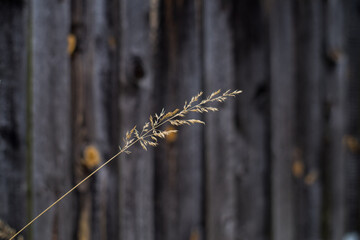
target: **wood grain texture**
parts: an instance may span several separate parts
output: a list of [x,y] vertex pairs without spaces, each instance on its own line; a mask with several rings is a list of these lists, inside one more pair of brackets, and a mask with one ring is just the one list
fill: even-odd
[[359,202],[360,194],[359,187],[360,177],[359,173],[360,169],[360,149],[353,148],[350,142],[351,140],[358,143],[360,139],[360,130],[359,126],[360,118],[359,109],[360,105],[360,84],[359,80],[360,72],[359,68],[360,40],[360,15],[359,11],[360,1],[352,0],[354,1],[346,1],[343,3],[345,16],[344,21],[345,25],[344,34],[345,52],[348,63],[347,66],[347,72],[344,81],[344,126],[345,136],[343,137],[345,144],[344,154],[345,168],[345,184],[346,188],[345,193],[345,204],[346,208],[345,215],[345,229],[346,233],[353,232],[359,232],[360,228],[360,209]]
[[324,95],[323,62],[322,55],[322,42],[323,37],[322,33],[323,19],[322,5],[321,1],[296,1],[294,9],[296,29],[295,33],[296,37],[296,88],[296,102],[294,107],[296,110],[295,116],[296,122],[295,136],[296,148],[294,153],[294,157],[292,171],[295,178],[295,188],[296,190],[294,203],[296,207],[295,211],[294,220],[296,227],[295,235],[297,239],[321,239],[322,203],[322,183],[319,177],[322,170],[321,159],[322,155],[323,127],[323,107],[322,102]]
[[324,201],[323,212],[324,221],[323,226],[323,237],[327,239],[340,239],[344,236],[345,204],[345,194],[344,190],[345,186],[345,173],[344,150],[342,142],[344,134],[344,95],[345,97],[344,79],[346,75],[347,62],[344,53],[344,22],[343,1],[335,0],[331,0],[325,6],[325,24],[326,28],[325,35],[325,58],[324,79],[326,80],[325,91],[325,131],[324,149],[323,152],[324,158],[323,162],[324,166],[324,193],[323,197]]
[[264,1],[235,1],[232,1],[230,24],[232,28],[232,40],[234,52],[235,78],[235,89],[241,89],[245,92],[237,97],[235,104],[235,127],[237,135],[236,140],[241,144],[239,149],[236,149],[238,159],[235,166],[236,210],[236,239],[269,239],[270,229],[270,176],[269,172],[270,162],[270,150],[269,145],[270,123],[269,108],[270,86],[269,47],[268,43],[269,39],[269,29],[267,10]]
[[[71,107],[70,75],[69,62],[67,54],[67,37],[69,29],[70,9],[67,1],[51,1],[34,0],[32,4],[31,12],[32,20],[32,69],[33,95],[32,116],[33,129],[32,133],[33,173],[33,217],[43,210],[70,188],[72,180],[72,170],[70,146],[71,142],[71,124],[70,119]],[[37,221],[33,226],[33,239],[69,239],[73,237],[74,229],[74,211],[73,198],[69,197]]]
[[[206,238],[211,240],[214,239],[232,240],[236,238],[236,225],[235,196],[236,192],[235,181],[235,167],[238,163],[239,159],[236,153],[240,148],[234,121],[234,103],[232,100],[220,105],[222,110],[221,114],[212,114],[206,115],[207,126],[205,130],[206,184]],[[204,88],[208,94],[218,89],[235,89],[235,84],[233,58],[234,60],[232,36],[229,22],[231,6],[230,2],[221,2],[213,0],[204,1],[204,75],[205,83]]]
[[271,104],[270,108],[271,114],[271,156],[272,194],[272,230],[273,238],[279,240],[290,240],[295,239],[293,180],[291,170],[295,145],[294,141],[295,121],[295,59],[294,53],[295,49],[294,40],[294,18],[292,10],[292,1],[277,0],[272,2],[270,13],[270,45],[271,89]]
[[[75,161],[75,177],[77,182],[94,170],[96,166],[108,159],[116,152],[119,135],[117,129],[119,109],[117,101],[109,101],[118,97],[118,84],[116,84],[117,65],[116,64],[117,44],[114,33],[116,26],[116,8],[112,9],[104,2],[95,0],[91,2],[79,1],[72,1],[72,23],[71,30],[76,39],[76,49],[71,55],[72,62],[73,132],[74,143],[73,148],[73,153]],[[118,178],[118,165],[116,160],[79,188],[78,203],[78,226],[77,237],[83,239],[90,235],[92,239],[106,239],[118,238],[119,234],[118,227],[119,222],[117,215],[119,207],[117,192]],[[84,151],[93,145],[100,155],[99,163],[92,167],[84,164]]]
[[[120,93],[119,82],[120,71],[119,66],[120,52],[120,33],[120,3],[116,0],[112,0],[105,3],[106,10],[104,14],[106,17],[106,31],[103,36],[103,45],[99,46],[99,49],[106,48],[108,60],[103,62],[103,67],[108,70],[104,72],[100,68],[99,73],[106,79],[101,79],[98,83],[102,92],[100,102],[101,105],[104,109],[101,114],[104,114],[104,124],[101,130],[106,134],[106,139],[101,146],[104,152],[104,158],[107,159],[113,155],[121,141],[119,121],[120,123],[120,111],[118,98]],[[119,199],[119,160],[114,160],[105,175],[107,184],[106,222],[103,221],[107,229],[107,239],[119,239],[120,234],[119,227],[120,222],[119,215],[120,208]],[[102,26],[98,28],[101,30]]]
[[[140,129],[148,120],[153,108],[152,94],[153,88],[152,55],[150,37],[150,27],[149,20],[150,2],[142,0],[129,0],[127,1],[122,1],[120,7],[120,50],[119,55],[120,65],[120,96],[119,100],[120,104],[120,136],[125,136],[126,131],[130,130],[136,125]],[[120,239],[137,240],[154,239],[154,227],[153,220],[154,216],[153,199],[153,167],[152,148],[145,152],[138,144],[130,150],[133,154],[120,156],[119,189],[120,210],[119,214],[120,228]]]
[[[179,132],[174,139],[166,139],[156,151],[155,162],[155,208],[156,212],[155,223],[155,239],[203,239],[204,229],[203,215],[204,203],[203,195],[204,191],[202,126],[179,127]],[[202,87],[201,42],[201,6],[198,1],[160,1],[160,12],[158,36],[156,48],[155,83],[156,108],[159,112],[163,106],[167,112],[184,106],[184,101],[199,93]],[[190,114],[189,118],[202,118],[197,114]]]
[[27,198],[26,194],[27,190],[26,178],[27,164],[26,147],[27,121],[26,117],[27,105],[27,54],[28,50],[27,45],[27,25],[29,5],[28,1],[2,1],[0,4],[0,51],[1,55],[0,60],[0,193],[0,219],[7,223],[14,229],[18,229],[24,225],[27,217]]
[[[84,162],[84,152],[92,144],[99,153],[101,163],[115,154],[125,132],[135,126],[142,127],[150,114],[183,106],[183,102],[201,90],[208,94],[219,89],[242,89],[245,93],[220,105],[221,112],[189,116],[205,120],[207,125],[179,128],[179,134],[160,142],[158,149],[146,152],[138,146],[131,149],[132,153],[115,160],[37,221],[26,234],[34,239],[90,239],[163,240],[167,239],[216,240],[259,239],[293,240],[342,239],[348,232],[359,233],[360,215],[358,182],[360,138],[359,125],[359,61],[360,49],[359,0],[227,0],[149,0],[55,0],[2,0],[0,7],[0,218],[17,230],[24,225],[29,214],[35,216],[95,168]],[[69,33],[74,44],[71,52],[67,50]]]
[[[117,101],[109,101],[109,99],[116,99],[119,91],[115,76],[116,69],[116,65],[111,63],[114,59],[116,48],[116,40],[113,36],[110,22],[115,20],[107,8],[111,2],[106,2],[99,0],[94,1],[93,19],[90,25],[93,29],[93,67],[92,71],[94,77],[91,85],[93,97],[92,106],[92,115],[93,123],[91,130],[93,133],[93,142],[99,149],[101,156],[103,162],[109,159],[116,151],[117,145],[115,141],[119,142],[119,132],[114,132],[119,128],[115,125],[118,121],[119,110]],[[109,218],[109,212],[115,212],[119,209],[118,196],[112,193],[118,189],[117,181],[118,179],[118,164],[116,161],[107,167],[104,171],[100,172],[96,183],[94,187],[94,202],[92,223],[93,227],[92,239],[114,239],[118,238],[118,219],[112,222]]]
[[[93,85],[96,80],[94,63],[96,54],[94,30],[95,14],[94,1],[89,2],[89,6],[85,1],[80,0],[71,2],[71,32],[76,40],[76,46],[71,58],[72,107],[72,132],[73,144],[72,151],[74,162],[74,168],[75,182],[79,182],[91,172],[93,168],[89,168],[84,164],[84,152],[87,147],[95,143],[95,132],[94,134],[95,124],[94,114],[98,109],[94,109],[94,103],[100,99],[95,99]],[[76,211],[77,216],[76,231],[76,239],[89,239],[93,234],[98,235],[98,228],[92,226],[92,218],[96,223],[96,227],[101,225],[93,210],[96,188],[99,178],[98,174],[90,180],[81,185],[77,190],[78,193]],[[94,211],[101,211],[99,208]]]

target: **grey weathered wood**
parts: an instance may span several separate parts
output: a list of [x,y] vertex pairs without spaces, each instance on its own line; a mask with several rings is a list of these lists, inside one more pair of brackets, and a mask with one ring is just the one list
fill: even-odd
[[[360,20],[359,7],[360,1],[353,0],[351,1],[344,1],[344,33],[345,55],[348,62],[346,70],[347,72],[344,81],[344,115],[344,123],[345,139],[353,139],[359,143],[360,137],[360,130],[359,126],[360,120],[360,115],[359,111],[360,103],[360,83],[359,79],[360,75],[359,65],[360,47]],[[345,215],[345,232],[359,232],[360,220],[360,207],[359,202],[360,194],[359,187],[360,177],[359,173],[360,169],[360,149],[354,149],[350,144],[345,144],[346,146],[344,154],[345,166],[345,204],[346,208]]]
[[345,94],[344,83],[344,79],[346,72],[346,59],[344,55],[343,28],[343,19],[344,15],[343,8],[343,1],[337,0],[330,0],[325,6],[325,43],[325,60],[324,79],[326,80],[325,89],[325,123],[324,158],[324,186],[323,190],[324,208],[323,216],[325,220],[323,224],[324,234],[323,239],[341,239],[344,235],[344,215],[345,217],[344,184],[344,158],[342,141],[344,134],[344,98]]
[[323,14],[321,1],[295,1],[295,8],[296,54],[296,103],[294,107],[296,111],[295,115],[296,121],[296,149],[294,155],[294,163],[299,169],[292,169],[296,179],[296,190],[294,202],[296,207],[294,216],[295,232],[296,239],[322,239],[322,231],[321,227],[322,217],[322,183],[320,177],[322,169],[321,161],[322,155],[323,127],[322,103],[324,91],[322,47],[323,39]]
[[[83,1],[72,1],[71,6],[71,32],[76,39],[76,47],[74,52],[71,57],[72,106],[72,119],[73,129],[72,134],[73,144],[72,151],[74,162],[74,167],[75,183],[79,182],[92,171],[82,164],[83,152],[90,144],[94,144],[94,106],[94,98],[92,85],[95,79],[94,72],[94,41],[94,1],[89,2],[89,5]],[[77,201],[77,207],[73,210],[77,213],[76,234],[76,238],[85,239],[97,232],[92,224],[92,219],[97,222],[98,227],[100,224],[93,213],[94,197],[93,192],[91,186],[97,185],[98,179],[98,174],[90,180],[81,185],[77,190],[78,194]]]
[[[179,128],[179,133],[174,140],[166,139],[156,151],[155,186],[156,232],[155,239],[201,239],[204,231],[203,218],[203,195],[204,191],[202,126],[187,126]],[[184,106],[184,102],[201,91],[202,70],[201,61],[201,6],[195,1],[161,1],[158,44],[156,48],[156,61],[155,94],[157,102],[156,108],[159,112],[163,106],[167,112]],[[188,117],[201,118],[194,114]]]
[[233,5],[231,13],[232,40],[234,44],[235,87],[244,91],[236,100],[235,111],[237,139],[241,144],[240,148],[236,150],[238,158],[235,169],[236,197],[236,219],[237,223],[236,232],[236,239],[269,239],[270,229],[270,175],[268,170],[270,165],[269,144],[269,125],[270,121],[269,110],[269,84],[269,71],[268,22],[267,9],[264,1],[259,1],[248,0],[244,1],[233,1]]
[[28,31],[27,26],[29,5],[28,1],[1,1],[0,6],[0,51],[1,55],[0,60],[0,193],[0,219],[8,224],[14,229],[18,230],[24,225],[27,218],[27,186],[26,182],[27,164],[26,146],[27,128],[28,123],[26,118],[27,104],[27,54],[28,50],[27,43],[27,35]]
[[[118,110],[112,113],[112,104],[106,101],[107,98],[116,99],[113,93],[118,89],[110,89],[116,80],[111,76],[114,66],[110,64],[110,47],[109,40],[112,36],[109,33],[109,29],[108,22],[110,17],[108,15],[107,6],[110,2],[95,0],[93,4],[94,8],[92,15],[93,19],[92,24],[94,40],[93,53],[93,61],[94,67],[92,70],[94,76],[92,84],[93,102],[93,123],[92,128],[94,144],[98,147],[104,162],[111,157],[117,149],[115,144],[111,142],[110,136],[113,117],[112,116],[118,114]],[[113,196],[110,192],[116,190],[118,185],[110,179],[116,172],[110,169],[119,165],[110,165],[103,171],[99,172],[98,180],[95,185],[94,202],[94,211],[92,220],[93,228],[92,239],[115,239],[119,237],[115,231],[118,221],[112,222],[108,220],[107,212],[111,211],[116,211],[119,207],[118,202],[112,202],[108,195]],[[117,104],[115,100],[113,104]]]
[[[342,239],[345,233],[359,231],[359,138],[359,74],[360,36],[358,0],[293,0],[240,0],[223,1],[213,0],[184,1],[134,0],[85,1],[3,0],[0,4],[0,218],[17,230],[26,223],[28,209],[33,217],[93,170],[82,164],[83,150],[92,143],[99,151],[103,161],[109,159],[116,151],[122,135],[135,124],[141,127],[153,112],[182,106],[184,101],[202,89],[209,93],[218,89],[244,89],[244,94],[221,105],[221,112],[206,115],[207,125],[181,128],[176,138],[163,140],[158,149],[146,152],[137,145],[132,154],[113,161],[65,200],[34,223],[32,238],[37,239],[192,239],[270,239],[283,240]],[[69,30],[77,38],[75,51],[70,56],[66,50]]]
[[[206,116],[205,140],[206,188],[206,239],[214,239],[232,240],[236,238],[235,183],[235,171],[234,167],[238,165],[239,157],[238,159],[236,150],[241,146],[237,138],[234,119],[234,104],[231,100],[221,105],[221,114],[210,114]],[[220,88],[225,89],[235,88],[233,57],[233,46],[231,29],[228,20],[230,16],[231,6],[230,2],[221,2],[214,0],[204,1],[204,27],[203,31],[204,35],[204,71],[205,89],[208,94]]]
[[281,0],[272,1],[270,8],[270,42],[271,90],[271,104],[270,108],[271,114],[271,148],[272,202],[272,227],[273,239],[282,240],[291,240],[295,238],[293,186],[293,180],[291,170],[293,155],[295,148],[294,144],[295,116],[295,64],[294,53],[295,49],[294,40],[294,24],[291,1]]
[[[148,118],[152,109],[153,72],[151,67],[152,61],[152,55],[150,39],[150,33],[149,14],[150,6],[149,1],[139,0],[126,0],[121,2],[120,8],[121,12],[119,21],[120,40],[121,46],[119,54],[120,66],[120,113],[120,136],[125,136],[126,131],[130,130],[135,124],[140,130]],[[132,154],[128,155],[124,155],[120,157],[119,193],[120,203],[119,220],[120,222],[120,239],[136,240],[149,239],[154,239],[153,208],[153,169],[152,148],[145,152],[138,144],[131,149]]]
[[[121,140],[119,134],[120,134],[119,117],[120,112],[118,99],[120,90],[119,89],[119,57],[120,59],[119,48],[120,30],[119,25],[121,24],[120,20],[120,2],[116,0],[107,1],[106,7],[107,25],[107,33],[104,37],[104,44],[108,42],[108,65],[107,80],[101,82],[102,84],[103,94],[100,102],[107,107],[105,113],[107,121],[104,130],[107,136],[107,149],[104,145],[104,156],[106,160],[113,155],[116,150]],[[106,217],[107,239],[119,239],[120,233],[119,228],[120,224],[119,213],[120,206],[119,201],[119,160],[115,159],[111,164],[106,173],[107,179],[107,212]]]
[[[34,0],[31,5],[31,54],[30,58],[32,71],[31,77],[32,81],[32,132],[32,155],[33,163],[32,167],[33,181],[33,209],[32,216],[36,215],[57,199],[63,193],[71,187],[72,177],[71,150],[71,131],[70,114],[71,106],[69,62],[67,52],[67,37],[69,29],[70,11],[68,1],[50,1]],[[74,233],[74,212],[73,197],[70,196],[60,204],[44,215],[33,225],[33,239],[71,239]]]
[[[76,38],[76,47],[72,57],[73,106],[73,118],[74,156],[76,163],[75,170],[77,183],[95,168],[88,168],[82,162],[84,150],[93,144],[100,153],[100,162],[104,162],[116,153],[118,138],[117,125],[118,113],[117,102],[108,100],[116,99],[118,90],[115,83],[116,79],[116,67],[115,63],[116,47],[116,41],[110,33],[110,21],[116,21],[111,13],[117,8],[110,10],[105,2],[95,0],[91,2],[77,1],[72,1],[72,31]],[[115,160],[91,179],[85,183],[79,188],[78,210],[78,224],[77,237],[83,238],[89,235],[94,239],[117,239],[119,235],[117,213],[119,206],[117,193],[118,179],[118,164]],[[109,62],[112,58],[114,63]]]

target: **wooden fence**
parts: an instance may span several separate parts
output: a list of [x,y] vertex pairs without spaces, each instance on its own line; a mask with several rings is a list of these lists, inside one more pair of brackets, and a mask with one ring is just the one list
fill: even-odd
[[204,126],[181,128],[179,134],[161,143],[159,147],[146,152],[135,146],[131,155],[122,156],[103,169],[53,209],[44,215],[22,234],[25,239],[54,239],[191,240],[316,240],[321,239],[342,240],[360,233],[360,64],[360,0],[354,0],[71,0],[1,0],[0,5],[0,219],[16,231],[92,171],[93,166],[108,159],[115,154],[125,132],[135,125],[142,126],[150,114],[164,109],[171,110],[201,90],[208,94],[217,89],[242,89],[245,93],[221,106],[221,112],[200,117],[208,123]]

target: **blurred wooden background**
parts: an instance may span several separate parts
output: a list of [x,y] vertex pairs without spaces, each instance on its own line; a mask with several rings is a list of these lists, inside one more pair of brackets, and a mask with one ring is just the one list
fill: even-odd
[[134,125],[142,126],[150,114],[184,105],[184,101],[201,90],[208,94],[218,89],[242,89],[244,93],[221,106],[221,112],[200,117],[207,121],[207,125],[180,129],[179,134],[162,142],[158,148],[146,152],[135,146],[132,155],[120,157],[102,170],[23,233],[24,239],[45,240],[67,239],[178,240],[289,240],[348,239],[349,233],[356,237],[360,230],[360,64],[360,0],[354,0],[59,0],[1,0],[0,5],[0,219],[17,230],[93,170],[93,166],[115,154],[125,132]]

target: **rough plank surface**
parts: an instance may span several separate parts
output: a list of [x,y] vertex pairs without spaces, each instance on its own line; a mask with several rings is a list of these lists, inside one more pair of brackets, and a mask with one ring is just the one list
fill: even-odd
[[26,177],[27,158],[26,153],[26,136],[27,122],[26,115],[27,105],[26,100],[27,94],[27,25],[29,5],[27,1],[9,1],[0,2],[0,51],[1,55],[0,60],[0,193],[0,219],[8,224],[15,229],[19,229],[24,225],[27,218],[27,201],[26,192],[27,190]]
[[294,151],[295,111],[295,78],[295,64],[294,53],[295,49],[294,40],[294,17],[292,11],[292,5],[291,1],[281,0],[275,0],[270,7],[270,41],[271,93],[271,105],[270,109],[271,113],[271,147],[272,205],[272,228],[273,239],[282,240],[291,240],[295,239],[294,210],[293,180],[291,172]]
[[[76,45],[74,51],[71,56],[72,108],[72,136],[73,142],[72,151],[74,162],[75,183],[79,182],[89,174],[93,169],[93,167],[89,167],[85,164],[84,156],[84,152],[86,148],[95,143],[94,140],[94,132],[95,124],[94,113],[98,110],[94,108],[94,104],[98,99],[94,98],[94,92],[93,85],[95,77],[94,75],[95,69],[94,60],[96,53],[94,50],[94,24],[95,20],[94,7],[94,1],[90,1],[89,5],[81,0],[71,2],[71,33],[76,40]],[[95,175],[94,177],[80,186],[77,190],[78,193],[76,211],[77,215],[76,232],[76,238],[81,239],[88,239],[94,234],[98,233],[97,228],[92,226],[92,219],[97,222],[96,226],[102,225],[94,215],[94,190],[95,190],[99,179],[99,175]],[[95,211],[100,211],[100,209],[96,209]],[[95,146],[97,150],[99,146]]]
[[[117,101],[109,101],[117,97],[117,89],[115,76],[116,72],[115,58],[116,52],[116,41],[111,33],[115,28],[114,24],[116,20],[113,13],[116,9],[110,10],[105,2],[95,0],[91,2],[79,1],[72,1],[72,33],[76,40],[76,45],[74,51],[71,55],[72,60],[73,128],[73,151],[75,162],[75,177],[78,182],[102,163],[116,153],[118,138],[118,131],[116,134],[118,114]],[[109,239],[118,238],[118,219],[116,213],[119,208],[117,192],[118,178],[118,165],[115,160],[78,189],[78,224],[77,237],[81,239],[90,237],[94,239]],[[98,162],[93,166],[88,164],[83,152],[94,146],[99,155]]]
[[269,239],[270,229],[270,176],[269,172],[270,162],[269,136],[270,132],[269,125],[270,121],[269,110],[269,90],[270,85],[269,72],[268,19],[266,6],[264,1],[254,0],[239,1],[234,0],[231,14],[232,40],[234,45],[235,83],[235,88],[241,89],[245,92],[237,97],[236,102],[235,122],[238,135],[236,141],[240,142],[241,146],[237,151],[238,160],[235,167],[236,199],[236,219],[237,223],[236,232],[236,239]]
[[[107,1],[106,7],[107,25],[107,33],[103,37],[103,45],[99,46],[100,50],[106,43],[108,46],[108,61],[103,63],[104,68],[108,68],[107,72],[99,71],[104,75],[105,73],[107,80],[98,81],[102,90],[101,104],[105,110],[105,118],[104,129],[102,128],[106,135],[106,139],[103,146],[104,150],[104,158],[107,159],[111,157],[117,149],[121,141],[119,120],[120,116],[119,101],[118,101],[120,89],[119,88],[119,60],[120,56],[119,52],[120,26],[120,3],[116,0]],[[106,215],[107,239],[119,239],[120,234],[119,227],[120,222],[119,215],[119,210],[120,206],[119,201],[119,160],[115,159],[107,169],[106,175],[107,179],[107,200],[106,207],[107,211]],[[101,26],[98,30],[102,30]]]
[[360,14],[359,12],[360,0],[353,0],[343,2],[345,16],[344,21],[344,34],[345,52],[348,63],[347,68],[347,72],[344,81],[344,88],[345,93],[344,98],[344,127],[345,134],[344,138],[345,146],[345,184],[346,188],[345,193],[346,194],[345,201],[346,208],[345,217],[345,230],[347,233],[351,232],[355,232],[359,233],[360,219],[360,207],[359,203],[360,193],[359,189],[360,177],[359,173],[360,169],[360,148],[355,148],[350,144],[351,140],[359,144],[360,136],[360,129],[359,125],[360,121],[360,115],[359,111],[360,105],[360,80],[359,82],[360,72],[359,66],[360,46]]
[[[234,102],[231,100],[221,105],[221,114],[212,114],[206,115],[205,143],[206,169],[206,239],[213,240],[219,239],[228,240],[232,240],[236,239],[236,225],[235,196],[236,192],[235,185],[235,171],[234,167],[238,164],[239,159],[237,153],[241,145],[237,138],[234,119]],[[232,5],[228,2],[221,2],[214,0],[204,1],[204,27],[203,31],[204,37],[204,75],[205,83],[204,88],[208,94],[219,89],[235,89],[233,57],[233,46],[231,30],[229,23],[230,13]]]
[[[33,97],[32,116],[33,130],[32,134],[33,172],[33,217],[43,210],[70,188],[72,179],[71,151],[70,153],[71,130],[70,115],[71,111],[70,72],[67,51],[67,37],[69,29],[70,11],[68,1],[52,1],[34,0],[32,4],[31,12],[32,32],[32,54],[31,58],[32,66]],[[33,239],[72,239],[74,231],[74,211],[73,198],[70,196],[60,204],[37,221],[33,226]]]
[[[120,7],[121,13],[119,21],[121,46],[119,54],[120,65],[120,113],[120,136],[125,136],[126,131],[130,130],[136,125],[140,130],[148,119],[153,107],[152,102],[153,76],[151,65],[152,63],[152,54],[151,50],[149,17],[150,5],[149,1],[139,0],[123,0]],[[153,167],[152,148],[145,152],[138,144],[129,151],[133,152],[129,155],[124,154],[120,159],[119,193],[120,203],[119,222],[120,220],[120,239],[135,240],[150,240],[154,239],[154,231],[153,216],[154,212],[153,203]]]
[[344,134],[344,103],[345,89],[344,87],[347,62],[344,53],[344,22],[343,1],[339,0],[330,0],[325,6],[325,24],[326,28],[325,35],[325,57],[324,79],[326,79],[325,90],[325,109],[324,148],[323,152],[324,156],[323,164],[324,168],[323,181],[324,182],[323,195],[324,202],[323,209],[323,239],[340,239],[344,236],[345,202],[344,182],[345,176],[344,151],[342,141]]
[[[359,0],[268,0],[198,0],[194,1],[174,0],[73,0],[46,1],[42,0],[3,0],[0,4],[0,195],[0,218],[18,230],[30,215],[36,215],[94,169],[84,162],[84,150],[93,144],[100,155],[100,162],[108,159],[115,153],[124,133],[135,125],[141,127],[152,113],[183,106],[184,101],[202,89],[209,93],[219,89],[244,89],[244,94],[221,105],[221,112],[206,115],[207,125],[181,128],[178,134],[161,142],[159,148],[147,152],[135,146],[132,154],[115,160],[33,225],[32,239],[170,239],[213,240],[260,239],[293,240],[342,239],[349,232],[359,233],[360,215],[358,182],[360,138],[359,125],[359,61],[360,49]],[[71,53],[67,52],[69,32],[73,43]]]
[[295,235],[297,239],[306,239],[311,240],[322,239],[321,235],[322,209],[322,183],[320,179],[322,172],[321,160],[322,156],[323,126],[323,107],[322,102],[324,93],[323,66],[322,50],[323,35],[322,26],[323,14],[322,10],[323,6],[321,1],[296,1],[294,6],[296,30],[296,77],[296,102],[294,107],[296,110],[296,127],[295,131],[296,145],[294,152],[292,167],[292,173],[295,178],[295,187],[296,191],[294,203],[296,205],[294,222],[296,227]]
[[[179,133],[171,138],[167,138],[156,151],[155,162],[155,209],[156,213],[155,222],[155,239],[203,239],[204,226],[203,217],[204,201],[203,196],[204,190],[202,126],[187,126],[179,128]],[[161,1],[158,36],[156,48],[155,83],[156,108],[159,112],[163,106],[167,112],[178,108],[182,108],[185,101],[198,93],[202,89],[201,42],[201,6],[198,1]],[[201,117],[194,114],[188,117]]]

